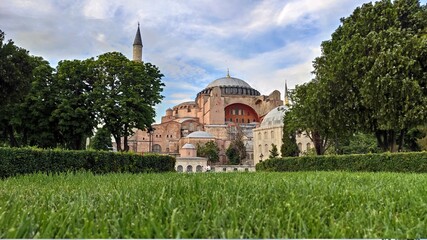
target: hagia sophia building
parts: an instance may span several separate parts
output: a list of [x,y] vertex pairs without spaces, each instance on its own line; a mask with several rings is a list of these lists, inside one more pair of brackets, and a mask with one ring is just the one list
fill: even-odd
[[[151,131],[136,130],[135,134],[129,138],[128,143],[131,151],[142,153],[152,152],[173,155],[178,157],[183,146],[202,144],[211,141],[215,141],[219,147],[220,165],[228,162],[225,152],[231,142],[238,134],[243,135],[243,141],[246,148],[247,156],[241,164],[254,165],[263,159],[267,159],[273,143],[278,147],[280,153],[283,131],[283,117],[287,108],[283,103],[287,101],[287,94],[285,90],[285,99],[281,100],[281,94],[277,89],[268,95],[263,95],[243,80],[232,76],[228,72],[226,76],[214,80],[198,93],[194,101],[184,102],[166,110],[165,115],[161,117],[161,123],[153,124]],[[139,24],[133,46],[133,61],[142,61],[142,42]],[[307,151],[313,145],[305,135],[298,134],[297,143],[301,152]]]

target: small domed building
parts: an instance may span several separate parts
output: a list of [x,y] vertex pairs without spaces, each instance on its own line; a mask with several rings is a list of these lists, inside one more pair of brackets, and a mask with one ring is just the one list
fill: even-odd
[[[259,127],[253,130],[253,141],[254,163],[255,165],[261,161],[269,158],[272,148],[272,144],[276,145],[278,150],[279,156],[281,155],[280,151],[282,144],[282,140],[284,123],[283,119],[285,115],[288,108],[287,106],[280,106],[271,110],[264,118]],[[309,137],[307,137],[305,133],[296,133],[296,141],[300,154],[301,155],[305,153],[310,150],[314,146],[312,142]]]

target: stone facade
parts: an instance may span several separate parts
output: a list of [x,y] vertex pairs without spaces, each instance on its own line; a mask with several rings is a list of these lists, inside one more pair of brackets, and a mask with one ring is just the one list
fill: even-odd
[[[248,157],[241,163],[254,164],[253,159],[254,157],[252,145],[252,130],[257,127],[265,115],[272,109],[283,104],[283,102],[280,98],[280,92],[276,90],[268,95],[262,95],[243,80],[228,76],[215,80],[204,89],[197,94],[195,101],[181,103],[167,110],[160,123],[152,125],[154,131],[150,132],[138,130],[129,140],[129,145],[131,150],[137,152],[156,152],[178,156],[180,148],[189,143],[196,145],[205,143],[208,141],[215,141],[220,149],[220,163],[227,163],[225,152],[238,129],[244,133],[243,141],[247,147]],[[196,131],[203,131],[209,133],[213,137],[208,139],[198,138],[188,138],[187,136]]]

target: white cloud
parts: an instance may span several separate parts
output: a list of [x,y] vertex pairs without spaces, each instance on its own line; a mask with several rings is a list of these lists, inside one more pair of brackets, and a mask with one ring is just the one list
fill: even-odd
[[289,87],[311,80],[312,60],[320,54],[320,43],[329,37],[333,30],[338,26],[340,18],[351,13],[355,6],[361,5],[364,0],[324,0],[320,1],[306,0],[274,0],[256,1],[238,0],[226,1],[208,0],[204,1],[194,0],[179,1],[173,0],[151,1],[129,0],[84,0],[68,1],[46,0],[15,0],[2,2],[0,9],[0,21],[7,38],[12,38],[17,44],[29,50],[33,54],[41,55],[49,60],[82,59],[93,57],[108,51],[120,51],[130,58],[132,54],[131,46],[133,41],[137,22],[141,22],[141,29],[144,46],[143,59],[157,65],[164,75],[166,97],[161,106],[157,106],[159,116],[164,114],[163,110],[182,101],[193,100],[198,92],[210,82],[226,75],[226,69],[230,68],[231,75],[243,79],[263,94],[268,94],[276,88],[282,92],[284,80],[287,79]]
[[279,25],[283,25],[292,24],[296,22],[300,19],[313,13],[322,12],[333,9],[334,5],[342,4],[343,0],[324,0],[320,1],[306,0],[295,0],[285,4],[277,18],[275,22]]
[[84,2],[84,4],[82,10],[83,15],[88,18],[95,19],[101,19],[112,18],[113,15],[118,6],[116,2],[115,1],[103,0],[88,0]]

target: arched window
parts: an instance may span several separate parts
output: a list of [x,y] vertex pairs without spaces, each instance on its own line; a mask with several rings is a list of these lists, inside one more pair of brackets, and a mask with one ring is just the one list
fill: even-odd
[[302,143],[298,143],[298,148],[299,152],[302,152]]
[[271,139],[274,139],[274,131],[271,131]]
[[183,166],[182,165],[178,165],[177,168],[177,172],[183,172]]
[[267,132],[264,132],[264,139],[268,139],[268,137]]
[[268,147],[268,145],[266,143],[264,147],[265,149],[265,151],[263,152],[268,153],[269,152]]
[[196,170],[196,172],[202,172],[203,171],[203,167],[201,165],[197,165]]
[[260,131],[258,134],[259,141],[260,140],[262,140],[262,135]]
[[311,149],[311,144],[309,143],[307,143],[306,147],[308,148],[306,149],[307,151]]
[[187,168],[187,172],[193,172],[193,167],[190,165],[188,165]]
[[153,144],[153,152],[157,153],[161,153],[161,146],[159,144],[155,144],[154,146]]

